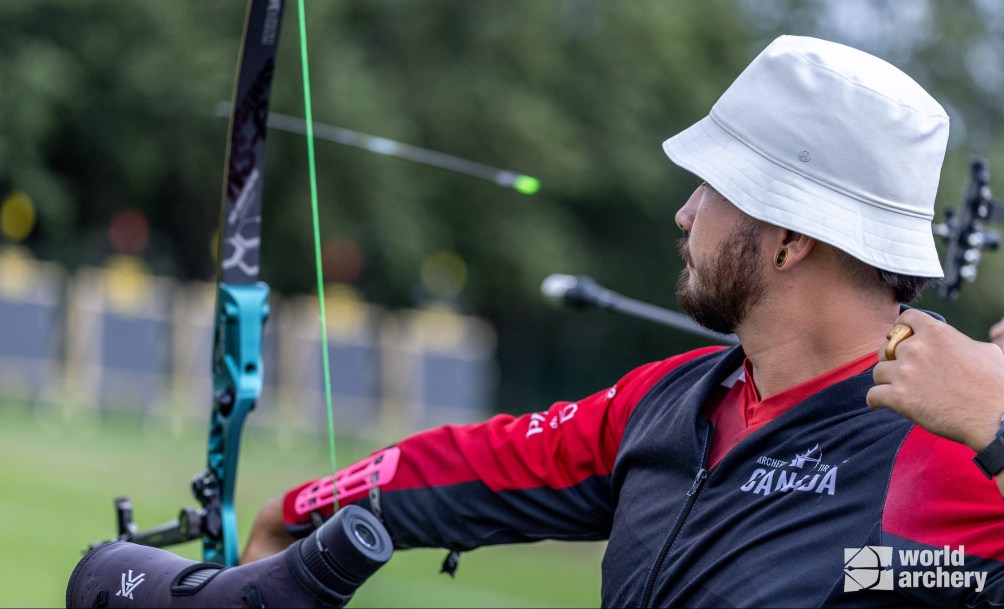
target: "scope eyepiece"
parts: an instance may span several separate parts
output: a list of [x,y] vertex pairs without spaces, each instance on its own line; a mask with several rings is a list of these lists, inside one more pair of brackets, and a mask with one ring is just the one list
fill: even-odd
[[319,529],[290,549],[287,559],[291,572],[304,580],[300,583],[309,589],[316,589],[319,594],[351,595],[365,580],[390,559],[393,549],[389,535],[376,517],[361,507],[350,505],[342,509]]

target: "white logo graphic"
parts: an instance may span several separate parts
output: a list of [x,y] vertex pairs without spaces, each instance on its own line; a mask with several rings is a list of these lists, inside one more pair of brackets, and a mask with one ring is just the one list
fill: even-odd
[[873,590],[893,590],[893,577],[892,564],[893,548],[882,546],[866,546],[859,548],[844,548],[844,591]]
[[[814,447],[801,454],[797,454],[790,464],[792,466],[802,470],[806,463],[813,463],[812,470],[819,466],[822,456],[818,442]],[[819,455],[814,457],[813,455]]]
[[142,573],[135,577],[133,575],[133,571],[129,569],[128,574],[124,573],[121,576],[121,589],[115,595],[131,599],[134,599],[133,595],[133,591],[144,581],[145,573]]
[[740,490],[766,496],[776,492],[800,491],[831,495],[835,495],[838,466],[822,463],[822,452],[818,443],[807,450],[796,453],[793,459],[780,459],[761,455],[755,463],[760,466],[753,471],[746,483],[741,486]]
[[259,269],[259,265],[248,264],[244,259],[245,255],[250,251],[256,249],[260,246],[260,238],[255,237],[250,239],[238,234],[227,239],[227,243],[231,245],[233,249],[233,253],[230,257],[223,261],[222,266],[225,270],[236,267],[241,269],[246,275],[252,275],[258,273]]
[[251,196],[257,187],[260,177],[259,169],[255,167],[248,176],[239,195],[235,201],[232,209],[227,219],[228,224],[233,225],[246,213],[246,208],[251,202]]
[[275,44],[278,34],[280,13],[282,9],[280,0],[270,0],[267,10],[264,26],[262,31],[261,42],[262,46],[270,46]]
[[946,545],[942,549],[900,550],[894,554],[899,560],[899,570],[897,574],[893,568],[894,548],[885,546],[866,546],[859,548],[844,548],[844,591],[879,590],[892,590],[896,587],[901,588],[965,588],[980,592],[984,590],[988,572],[961,570],[965,565],[964,545],[960,545],[956,550]]
[[552,429],[557,429],[560,425],[573,418],[578,408],[578,403],[570,403],[563,406],[557,414],[548,418],[546,412],[542,413],[532,413],[529,424],[525,437],[529,438],[534,435],[545,431],[543,424],[545,424]]

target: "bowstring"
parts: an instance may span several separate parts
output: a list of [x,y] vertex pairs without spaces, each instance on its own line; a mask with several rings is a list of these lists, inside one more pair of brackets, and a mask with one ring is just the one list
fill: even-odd
[[[333,474],[337,472],[334,425],[330,371],[324,283],[319,219],[312,111],[308,62],[306,22],[304,0],[298,0],[298,17],[304,105],[309,175],[316,277],[318,294],[319,318],[321,331],[322,359],[324,386],[331,468]],[[337,487],[334,491],[334,510],[338,510]]]

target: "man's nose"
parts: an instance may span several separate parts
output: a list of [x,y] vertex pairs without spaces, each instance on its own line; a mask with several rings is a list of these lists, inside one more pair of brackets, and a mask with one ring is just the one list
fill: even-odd
[[683,206],[679,209],[675,215],[675,220],[677,225],[684,234],[688,234],[692,228],[701,194],[701,187],[698,187]]

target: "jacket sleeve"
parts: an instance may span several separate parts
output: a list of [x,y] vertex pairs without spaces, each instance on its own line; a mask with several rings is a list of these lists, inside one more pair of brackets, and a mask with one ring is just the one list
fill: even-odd
[[975,607],[999,607],[1004,605],[1004,501],[995,482],[986,478],[972,461],[973,451],[967,447],[937,436],[919,427],[914,427],[900,448],[891,476],[883,518],[883,545],[893,546],[892,564],[895,590],[902,595],[934,606]]
[[[659,378],[683,363],[708,352],[711,348],[694,351],[635,369],[612,386],[575,402],[557,401],[546,410],[517,416],[499,415],[479,424],[449,425],[415,434],[398,443],[399,459],[393,478],[379,489],[379,512],[397,547],[440,547],[462,551],[484,545],[535,541],[544,539],[595,540],[607,538],[617,498],[611,495],[610,476],[625,427],[636,404]],[[297,516],[290,511],[291,498],[303,485],[287,492],[285,519],[291,529],[296,526]],[[373,510],[369,498],[359,498],[359,503]]]

